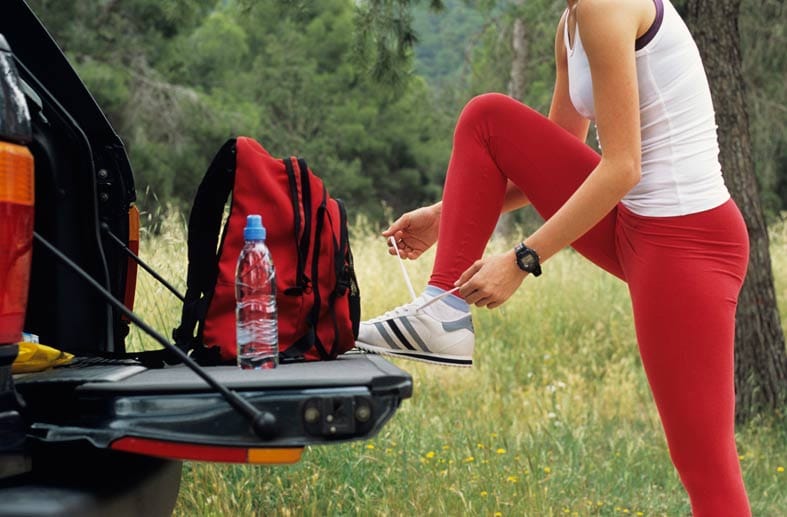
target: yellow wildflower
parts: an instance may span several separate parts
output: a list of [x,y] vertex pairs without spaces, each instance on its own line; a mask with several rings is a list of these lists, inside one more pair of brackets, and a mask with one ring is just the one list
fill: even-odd
[[544,469],[543,470],[545,474],[550,474],[551,472],[551,468],[549,467],[544,467]]
[[778,466],[776,469],[776,470],[778,473],[782,473],[785,472],[785,468],[782,466]]
[[506,449],[502,448],[498,448],[496,451],[497,454],[505,454],[507,452]]
[[473,456],[469,456],[464,459],[464,462],[469,463],[473,462],[474,461],[474,457]]
[[374,444],[370,444],[372,443],[366,445],[366,447],[367,449],[371,450],[375,449],[375,448]]
[[518,481],[518,477],[514,475],[510,475],[507,477],[507,481],[511,483],[517,483]]
[[428,451],[425,456],[427,459],[431,459],[435,457],[436,453],[433,451]]
[[485,448],[484,444],[480,443],[478,443],[477,446],[478,449],[483,449]]
[[498,512],[500,511],[496,512],[495,511],[494,517],[502,517],[502,512]]
[[488,496],[488,492],[484,490],[480,492],[481,497],[486,497]]

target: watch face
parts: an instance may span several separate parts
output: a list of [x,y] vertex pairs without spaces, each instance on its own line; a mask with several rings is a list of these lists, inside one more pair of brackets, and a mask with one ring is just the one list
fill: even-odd
[[540,275],[540,268],[539,259],[535,251],[526,247],[523,245],[518,245],[515,250],[518,267],[522,270],[537,276]]

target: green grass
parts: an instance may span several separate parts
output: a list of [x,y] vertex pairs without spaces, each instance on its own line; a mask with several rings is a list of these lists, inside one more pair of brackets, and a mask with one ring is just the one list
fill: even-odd
[[[187,463],[175,513],[182,516],[309,515],[557,515],[614,515],[683,516],[691,511],[670,459],[638,355],[625,285],[593,267],[573,252],[564,251],[546,265],[543,277],[527,280],[510,301],[497,310],[473,309],[477,335],[474,369],[431,366],[407,361],[394,361],[413,375],[414,392],[379,435],[368,441],[306,448],[300,464],[272,467]],[[787,454],[787,420],[784,415],[756,420],[738,430],[737,438],[744,475],[754,512],[758,516],[784,515],[787,502]],[[357,225],[352,241],[363,299],[363,314],[371,317],[409,299],[396,259],[387,255],[384,243],[363,225]],[[145,238],[141,254],[181,287],[185,276],[184,222],[175,216],[166,222],[162,236]],[[178,302],[145,276],[141,276],[137,310],[167,335],[179,319]],[[787,321],[784,302],[787,298],[787,231],[783,225],[772,229],[774,272],[783,321]],[[417,290],[426,283],[434,255],[406,264]],[[138,347],[144,339],[134,332],[129,340]],[[505,242],[492,242],[490,249],[501,249]]]

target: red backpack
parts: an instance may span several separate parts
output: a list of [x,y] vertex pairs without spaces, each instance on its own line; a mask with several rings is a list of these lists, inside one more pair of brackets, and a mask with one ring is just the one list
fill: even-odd
[[[333,359],[354,346],[360,320],[360,298],[349,241],[345,208],[341,201],[330,196],[322,180],[311,171],[304,160],[293,157],[274,159],[256,140],[240,136],[225,143],[213,159],[197,191],[188,223],[188,266],[187,287],[180,326],[173,333],[176,342],[182,349],[196,352],[196,358],[205,362],[233,362],[236,356],[235,321],[235,268],[243,243],[243,231],[247,214],[261,214],[267,232],[266,243],[271,252],[276,274],[280,361]],[[231,193],[230,212],[217,249],[220,226],[226,202]]]

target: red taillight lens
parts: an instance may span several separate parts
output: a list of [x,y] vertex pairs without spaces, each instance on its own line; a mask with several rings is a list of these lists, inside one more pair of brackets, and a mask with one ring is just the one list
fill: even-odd
[[0,142],[0,343],[12,343],[20,341],[24,323],[28,293],[34,225],[34,169],[32,153],[24,146]]
[[294,464],[300,460],[303,447],[285,448],[252,448],[217,446],[181,443],[130,437],[126,437],[115,441],[111,445],[111,449],[152,456],[192,461],[255,464]]
[[[127,264],[126,281],[124,297],[124,304],[129,310],[133,311],[135,296],[138,266],[135,260],[129,258]],[[133,204],[129,210],[129,228],[128,247],[135,255],[139,256],[140,238],[140,214],[138,208]]]

